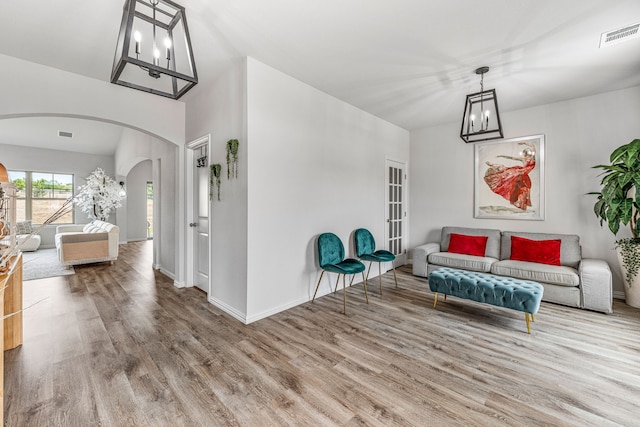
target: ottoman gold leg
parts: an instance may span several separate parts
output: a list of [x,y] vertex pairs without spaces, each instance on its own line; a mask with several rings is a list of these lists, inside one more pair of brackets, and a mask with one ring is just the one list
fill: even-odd
[[438,299],[438,294],[436,291],[434,298],[434,303],[433,308],[436,308],[437,303]]
[[531,314],[531,321],[534,322],[535,322],[535,319],[534,314]]
[[525,317],[528,333],[530,334],[531,329],[530,328],[530,314],[525,312]]

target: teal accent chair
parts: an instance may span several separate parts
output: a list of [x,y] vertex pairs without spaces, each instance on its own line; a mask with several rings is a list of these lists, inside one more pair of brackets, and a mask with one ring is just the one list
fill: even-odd
[[350,286],[356,273],[362,273],[365,293],[367,304],[368,302],[368,297],[365,274],[364,276],[365,265],[361,262],[355,259],[345,258],[345,254],[344,247],[339,237],[332,233],[324,233],[319,236],[317,241],[318,257],[319,264],[322,269],[321,275],[315,290],[312,301],[314,301],[320,284],[325,271],[336,273],[338,274],[336,282],[336,291],[341,274],[343,278],[343,296],[344,314],[346,314],[346,275],[353,275]]
[[394,254],[386,250],[376,250],[376,244],[373,236],[367,229],[362,228],[355,230],[355,237],[356,255],[362,260],[370,262],[366,277],[367,280],[371,269],[372,262],[378,262],[379,268],[380,294],[382,294],[382,286],[381,263],[384,262],[391,262],[393,270],[395,284],[397,289],[397,280],[395,267],[393,262],[396,258]]

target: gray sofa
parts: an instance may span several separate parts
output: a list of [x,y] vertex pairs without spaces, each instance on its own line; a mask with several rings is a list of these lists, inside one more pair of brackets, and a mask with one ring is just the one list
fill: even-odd
[[[543,301],[607,313],[612,313],[612,277],[608,264],[603,260],[582,258],[579,236],[575,235],[500,231],[496,229],[489,229],[454,227],[443,227],[440,242],[422,245],[413,249],[413,275],[427,277],[430,272],[441,267],[447,267],[473,271],[486,272],[494,274],[539,282],[544,288]],[[511,260],[511,236],[518,236],[533,240],[561,239],[560,266],[531,262]],[[451,233],[473,236],[488,236],[484,257],[447,252]]]

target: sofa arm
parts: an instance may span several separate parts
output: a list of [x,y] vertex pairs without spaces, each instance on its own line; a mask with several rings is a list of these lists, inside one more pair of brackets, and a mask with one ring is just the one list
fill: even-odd
[[417,247],[413,249],[413,261],[412,274],[418,276],[427,277],[427,259],[429,254],[433,253],[440,252],[440,243],[428,243]]
[[583,308],[606,313],[612,313],[612,275],[609,266],[606,261],[598,259],[582,259],[579,266],[579,270],[581,293]]
[[56,234],[62,233],[73,232],[82,232],[84,229],[85,225],[83,224],[75,224],[71,225],[60,225],[56,227]]

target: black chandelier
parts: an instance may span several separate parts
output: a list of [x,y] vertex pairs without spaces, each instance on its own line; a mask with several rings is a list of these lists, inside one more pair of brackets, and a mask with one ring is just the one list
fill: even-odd
[[480,92],[472,94],[466,96],[465,108],[461,128],[460,137],[467,143],[503,138],[503,133],[498,108],[498,103],[495,89],[485,91],[483,83],[484,74],[489,71],[489,67],[483,66],[474,71],[481,76],[480,87]]
[[191,43],[184,8],[168,0],[125,0],[121,26],[118,38],[111,78],[111,82],[117,84],[174,99],[178,99],[194,86],[198,81]]

